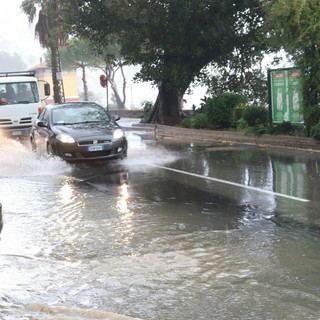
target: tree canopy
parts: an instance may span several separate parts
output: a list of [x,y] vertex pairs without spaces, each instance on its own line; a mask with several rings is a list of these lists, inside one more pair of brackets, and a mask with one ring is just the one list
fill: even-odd
[[109,42],[116,41],[121,44],[121,54],[129,63],[141,65],[141,70],[137,77],[145,81],[149,81],[159,88],[159,94],[152,113],[148,120],[166,124],[176,124],[179,120],[179,109],[183,95],[189,86],[200,74],[202,69],[212,61],[222,65],[237,48],[245,49],[246,54],[253,56],[261,49],[261,42],[263,38],[260,33],[263,23],[263,13],[260,0],[226,0],[222,1],[202,0],[120,0],[97,1],[91,0],[60,0],[64,11],[62,17],[72,33],[86,37],[98,47],[102,48]]
[[208,88],[207,93],[211,95],[216,95],[228,92],[238,94],[246,97],[249,102],[267,105],[267,70],[262,65],[262,56],[259,63],[254,63],[253,61],[241,56],[235,57],[229,60],[224,66],[219,66],[216,64],[210,65],[205,71],[202,77],[204,82]]

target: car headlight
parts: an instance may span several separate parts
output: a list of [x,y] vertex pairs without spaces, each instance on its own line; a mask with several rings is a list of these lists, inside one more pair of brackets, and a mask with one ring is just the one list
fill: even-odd
[[124,135],[124,131],[122,129],[118,128],[119,129],[115,129],[113,135],[113,139],[121,139]]
[[70,136],[66,134],[58,134],[56,138],[58,138],[56,139],[63,143],[73,143],[75,142],[74,138],[73,138]]

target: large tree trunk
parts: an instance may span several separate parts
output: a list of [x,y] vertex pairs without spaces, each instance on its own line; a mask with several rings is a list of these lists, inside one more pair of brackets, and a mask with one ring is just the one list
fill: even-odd
[[166,85],[160,85],[159,90],[157,98],[153,108],[147,116],[144,122],[151,123],[155,123],[167,125],[175,125],[179,124],[180,120],[181,103],[183,95],[180,94],[167,89]]

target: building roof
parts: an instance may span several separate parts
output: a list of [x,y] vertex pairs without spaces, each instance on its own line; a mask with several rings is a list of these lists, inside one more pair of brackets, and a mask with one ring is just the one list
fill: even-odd
[[35,66],[30,68],[29,70],[36,71],[43,69],[48,69],[47,63],[45,61]]

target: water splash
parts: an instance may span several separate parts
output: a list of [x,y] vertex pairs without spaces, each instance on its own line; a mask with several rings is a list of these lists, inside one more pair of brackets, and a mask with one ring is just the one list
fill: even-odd
[[0,177],[10,177],[33,176],[40,176],[51,175],[64,174],[70,171],[71,167],[61,159],[57,158],[48,158],[40,157],[36,154],[34,154],[28,146],[22,142],[15,140],[4,138],[0,138]]
[[155,143],[155,141],[147,141],[143,140],[140,136],[133,134],[129,133],[127,138],[129,142],[128,157],[123,162],[124,165],[134,166],[138,167],[152,165],[162,165],[170,163],[175,161],[181,157],[178,153],[171,150],[166,149],[164,146],[160,146]]

